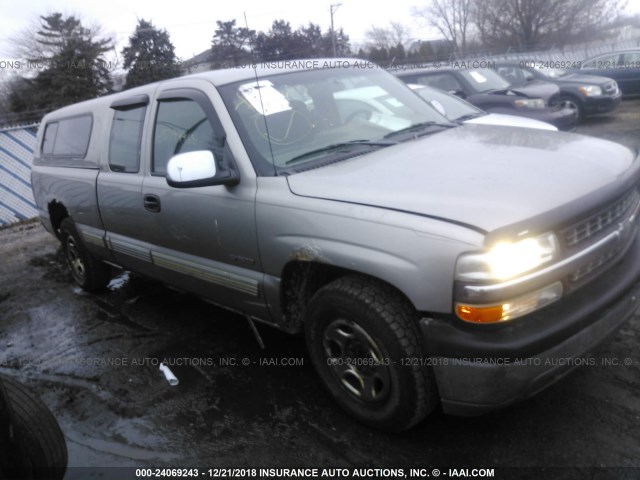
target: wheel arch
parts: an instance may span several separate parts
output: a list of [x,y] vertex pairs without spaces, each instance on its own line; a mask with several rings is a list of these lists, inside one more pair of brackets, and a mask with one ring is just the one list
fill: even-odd
[[415,310],[415,306],[411,301],[400,289],[387,281],[376,276],[356,270],[312,260],[291,260],[283,267],[280,286],[280,298],[284,327],[287,331],[298,332],[302,329],[306,312],[306,307],[313,296],[320,289],[338,278],[356,275],[370,280],[391,289],[401,296]]
[[53,231],[57,238],[60,239],[60,228],[62,221],[70,216],[68,210],[63,203],[56,200],[51,200],[48,205],[48,209],[49,217]]

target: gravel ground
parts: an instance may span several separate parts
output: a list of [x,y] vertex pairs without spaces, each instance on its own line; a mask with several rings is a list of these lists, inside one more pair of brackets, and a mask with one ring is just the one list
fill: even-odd
[[[553,477],[574,478],[577,467],[637,467],[618,471],[597,471],[608,478],[637,478],[640,474],[640,357],[638,353],[640,322],[637,316],[594,353],[594,365],[584,366],[531,399],[498,412],[475,418],[449,417],[437,411],[418,427],[399,435],[383,434],[356,423],[337,407],[322,388],[304,351],[302,339],[259,326],[267,348],[261,351],[245,320],[187,295],[178,293],[150,280],[126,275],[118,277],[107,292],[88,296],[72,286],[61,262],[58,242],[33,221],[0,231],[0,373],[17,378],[35,390],[56,415],[67,438],[71,467],[253,467],[257,466],[339,468],[406,466],[437,467],[453,476],[447,469],[467,467],[495,468],[499,478],[505,467],[564,467],[554,471]],[[640,99],[624,101],[618,113],[588,120],[577,132],[612,139],[636,148],[640,145]],[[181,383],[170,388],[154,362],[165,358],[173,362],[172,369]],[[71,468],[66,478],[86,478],[87,470]],[[283,359],[291,365],[273,365]],[[508,470],[510,476],[523,471]]]

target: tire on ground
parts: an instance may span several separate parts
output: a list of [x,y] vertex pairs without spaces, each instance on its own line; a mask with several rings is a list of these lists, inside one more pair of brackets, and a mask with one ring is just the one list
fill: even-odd
[[62,221],[60,228],[60,237],[65,258],[73,280],[77,284],[84,290],[88,292],[95,292],[104,288],[109,282],[111,278],[111,270],[109,266],[98,260],[88,252],[73,222],[69,217]]
[[24,479],[42,479],[61,480],[64,476],[66,470],[68,457],[65,438],[55,418],[44,403],[31,393],[26,387],[11,379],[0,377],[0,395],[3,395],[8,407],[12,431],[12,449],[17,455],[11,459],[7,459],[10,464],[8,471],[0,472],[0,478],[3,473],[8,473],[12,477]]
[[338,279],[320,289],[311,299],[306,309],[305,336],[310,357],[323,382],[337,402],[354,417],[367,425],[387,431],[402,431],[415,425],[434,409],[438,402],[437,388],[431,370],[410,359],[424,358],[417,325],[418,317],[412,305],[397,291],[382,282],[364,276],[346,276]]
[[576,120],[578,123],[582,121],[584,117],[584,110],[582,104],[579,100],[574,97],[570,95],[562,95],[556,100],[555,104],[563,107],[568,108],[576,112]]

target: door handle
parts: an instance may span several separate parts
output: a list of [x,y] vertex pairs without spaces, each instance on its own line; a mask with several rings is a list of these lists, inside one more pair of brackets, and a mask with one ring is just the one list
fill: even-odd
[[156,195],[148,194],[144,194],[144,208],[149,211],[155,213],[160,212],[161,208],[160,198]]

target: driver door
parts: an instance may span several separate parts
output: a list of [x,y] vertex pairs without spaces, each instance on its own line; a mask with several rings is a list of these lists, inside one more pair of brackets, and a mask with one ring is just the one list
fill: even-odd
[[241,178],[239,184],[183,188],[170,187],[166,180],[167,162],[176,154],[204,150],[211,151],[218,167],[234,162],[232,153],[226,142],[226,135],[214,108],[205,91],[188,88],[171,88],[159,92],[152,115],[152,135],[148,161],[148,168],[142,183],[142,200],[144,208],[144,218],[139,230],[139,240],[151,246],[151,257],[154,268],[154,276],[211,300],[260,316],[264,315],[265,307],[260,288],[261,278],[255,222],[255,206],[256,184],[254,179]]

